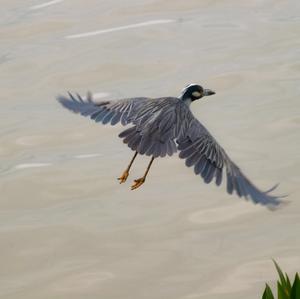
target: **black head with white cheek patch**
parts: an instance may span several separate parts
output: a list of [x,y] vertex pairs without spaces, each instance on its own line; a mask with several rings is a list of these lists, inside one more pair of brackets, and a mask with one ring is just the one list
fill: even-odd
[[208,89],[204,89],[202,86],[195,84],[191,84],[187,86],[182,92],[181,98],[184,100],[188,100],[193,101],[198,100],[203,97],[215,94],[216,93]]

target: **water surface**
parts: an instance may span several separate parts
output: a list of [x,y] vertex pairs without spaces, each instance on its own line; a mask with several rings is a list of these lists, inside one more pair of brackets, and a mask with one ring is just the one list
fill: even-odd
[[[275,280],[276,274],[270,258],[275,258],[287,272],[293,274],[300,266],[300,238],[300,183],[300,83],[300,9],[298,1],[259,0],[248,3],[233,0],[225,1],[166,0],[120,1],[73,0],[69,1],[3,0],[0,18],[0,79],[1,99],[0,122],[0,247],[0,297],[7,299],[43,298],[170,299],[260,298],[265,282]],[[290,204],[275,212],[228,195],[220,188],[206,185],[176,157],[155,161],[147,182],[141,189],[131,192],[129,184],[143,173],[149,159],[139,156],[127,184],[119,185],[116,179],[123,171],[132,155],[117,136],[122,127],[103,127],[62,109],[54,99],[56,95],[70,90],[83,93],[90,89],[100,99],[146,95],[151,96],[178,95],[181,89],[190,82],[198,82],[218,93],[206,101],[194,103],[192,109],[232,157],[255,183],[263,189],[267,189],[277,182],[282,182],[276,193],[289,193]]]

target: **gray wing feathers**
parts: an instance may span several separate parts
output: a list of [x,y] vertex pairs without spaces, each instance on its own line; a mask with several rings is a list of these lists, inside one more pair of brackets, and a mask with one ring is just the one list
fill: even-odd
[[114,125],[120,122],[124,125],[126,125],[132,121],[134,117],[137,112],[146,102],[151,100],[147,98],[133,98],[125,99],[114,101],[103,101],[98,103],[93,100],[91,93],[88,93],[86,98],[84,99],[78,94],[75,96],[68,92],[69,97],[63,96],[58,96],[57,99],[64,107],[70,110],[75,113],[90,117],[92,119],[97,122],[101,122],[103,124],[109,124]]
[[182,127],[178,119],[178,115],[182,114],[178,98],[160,98],[156,99],[142,98],[133,98],[114,101],[105,101],[97,103],[93,100],[91,93],[84,99],[78,94],[75,96],[70,93],[68,97],[62,96],[57,97],[57,100],[66,108],[76,113],[89,117],[95,121],[104,124],[109,124],[114,125],[120,121],[123,126],[131,123],[135,126],[124,131],[119,135],[128,146],[133,150],[137,151],[141,154],[157,157],[163,157],[167,155],[171,155],[177,151],[175,140],[179,133]]
[[187,116],[190,122],[188,129],[177,141],[178,145],[177,147],[180,152],[179,157],[185,160],[186,167],[194,167],[194,171],[196,175],[200,175],[203,179],[205,183],[210,183],[213,179],[218,186],[223,182],[223,171],[226,175],[227,185],[227,191],[230,195],[235,192],[239,197],[243,197],[247,199],[251,199],[254,203],[259,203],[263,205],[270,205],[274,206],[280,204],[280,197],[274,196],[269,193],[276,188],[276,186],[265,192],[259,190],[242,172],[239,168],[228,156],[224,150],[216,141],[199,121],[193,117],[190,112],[190,116]]
[[141,154],[144,154],[155,157],[163,157],[167,155],[170,156],[177,151],[175,139],[178,129],[176,121],[176,108],[179,100],[176,98],[159,98],[147,103],[136,112],[133,121],[134,127],[128,129],[122,132],[119,137],[123,138],[123,142],[127,144],[133,150],[137,151]]

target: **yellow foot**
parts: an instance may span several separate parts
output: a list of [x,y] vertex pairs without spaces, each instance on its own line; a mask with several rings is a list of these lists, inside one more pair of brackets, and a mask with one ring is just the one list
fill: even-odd
[[126,182],[127,179],[129,175],[129,172],[128,171],[124,171],[124,172],[121,177],[118,178],[118,179],[120,182],[120,184]]
[[143,178],[141,178],[134,180],[134,184],[131,186],[131,190],[137,189],[139,187],[145,182],[145,178],[141,177]]

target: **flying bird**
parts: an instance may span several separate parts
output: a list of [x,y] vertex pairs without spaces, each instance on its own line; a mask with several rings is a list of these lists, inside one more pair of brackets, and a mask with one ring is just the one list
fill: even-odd
[[58,96],[57,100],[66,108],[74,112],[90,118],[96,122],[114,125],[120,122],[124,126],[129,125],[131,126],[118,135],[128,147],[135,152],[133,157],[125,171],[118,179],[120,183],[124,183],[127,179],[133,163],[138,154],[150,156],[151,160],[143,176],[135,180],[130,189],[134,190],[141,186],[145,181],[154,159],[160,157],[171,156],[179,150],[179,157],[185,160],[186,167],[192,167],[196,175],[201,176],[205,183],[209,183],[214,180],[218,187],[224,180],[223,176],[226,176],[228,194],[235,192],[238,196],[263,205],[275,206],[281,203],[280,197],[269,194],[278,186],[276,185],[267,191],[261,191],[246,177],[240,169],[230,158],[225,151],[203,125],[195,118],[190,109],[191,103],[216,93],[212,90],[204,88],[197,84],[190,84],[184,88],[179,97],[167,97],[155,98],[139,97],[108,101],[95,102],[90,92],[84,99],[79,94],[73,95],[69,92],[67,96]]

